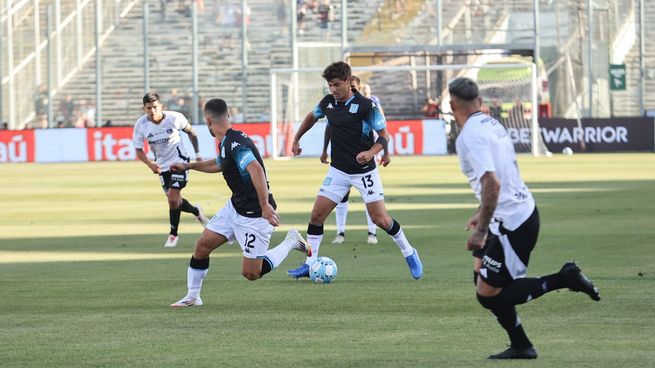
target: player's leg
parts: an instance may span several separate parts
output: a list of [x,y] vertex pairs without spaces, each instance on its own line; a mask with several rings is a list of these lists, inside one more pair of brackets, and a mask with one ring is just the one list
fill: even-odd
[[368,212],[368,210],[365,210],[366,217],[367,221],[368,230],[367,241],[368,244],[377,244],[378,242],[376,234],[377,229],[377,225],[373,222]]
[[332,242],[334,244],[342,244],[345,240],[345,234],[346,220],[348,212],[348,207],[349,193],[348,191],[339,204],[336,205],[335,212],[336,220],[337,234],[335,238]]
[[199,206],[194,206],[187,200],[181,196],[181,191],[186,185],[188,181],[188,172],[182,173],[171,173],[170,188],[169,193],[172,189],[178,197],[180,198],[171,199],[169,196],[169,209],[177,209],[178,225],[179,223],[180,212],[185,212],[193,214],[201,225],[205,226],[209,222]]
[[307,241],[312,249],[312,255],[308,256],[304,264],[297,268],[287,272],[292,278],[309,277],[309,265],[317,259],[321,243],[323,237],[324,223],[329,214],[334,210],[336,206],[343,198],[350,189],[351,185],[349,175],[330,167],[327,175],[321,187],[314,203],[309,222],[307,232]]
[[296,229],[291,229],[283,241],[275,247],[266,251],[263,256],[259,256],[256,258],[251,258],[250,255],[244,255],[242,266],[242,275],[247,279],[253,281],[262,277],[274,269],[278,268],[281,263],[285,260],[291,250],[295,249],[302,252],[307,256],[311,256],[312,252],[311,246],[302,237]]

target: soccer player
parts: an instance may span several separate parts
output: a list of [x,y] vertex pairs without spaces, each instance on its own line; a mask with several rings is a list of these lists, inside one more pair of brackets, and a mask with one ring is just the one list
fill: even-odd
[[183,172],[191,169],[208,173],[222,172],[225,180],[233,194],[226,204],[209,222],[196,244],[187,273],[188,294],[170,307],[186,307],[203,305],[200,296],[202,283],[208,272],[210,252],[231,239],[236,239],[243,250],[242,275],[249,280],[257,280],[280,265],[292,249],[298,250],[309,256],[313,255],[311,248],[295,229],[289,231],[284,241],[270,251],[268,247],[274,227],[279,225],[279,219],[275,210],[276,204],[269,189],[265,168],[259,153],[252,140],[245,133],[232,129],[227,103],[221,99],[210,99],[204,107],[205,119],[210,133],[220,141],[220,153],[216,159],[193,163],[183,162],[173,164],[172,168],[177,172]]
[[[204,226],[208,221],[199,206],[194,206],[181,196],[181,190],[185,187],[188,180],[188,171],[174,173],[170,171],[170,164],[182,160],[189,163],[190,159],[181,140],[180,131],[187,133],[195,151],[196,160],[201,161],[196,133],[183,115],[173,111],[163,111],[163,106],[157,93],[149,92],[143,96],[143,103],[145,114],[135,122],[133,134],[133,144],[136,150],[136,155],[139,160],[146,164],[153,173],[159,175],[161,184],[168,200],[169,208],[170,232],[164,247],[175,247],[179,241],[178,232],[181,212],[187,212],[193,214],[200,223]],[[155,163],[149,159],[143,149],[146,139],[155,157]]]
[[[348,212],[348,203],[350,191],[348,191],[339,204],[338,203],[335,209],[337,232],[335,239],[331,242],[334,244],[342,244],[345,240],[345,232],[346,220]],[[365,211],[368,227],[367,244],[377,244],[378,242],[376,234],[377,226],[372,220],[366,209]],[[320,161],[325,164],[329,164],[327,150],[331,137],[329,126],[326,126],[324,138],[324,144],[322,153],[320,157]],[[359,91],[361,82],[358,77],[353,75],[351,82],[351,89],[355,92]],[[385,151],[385,154],[381,161],[383,166],[387,166],[390,161],[389,153]],[[379,103],[375,103],[380,110],[381,114],[383,115],[381,107]],[[369,88],[369,96],[370,94],[370,86]]]
[[520,176],[512,142],[505,128],[495,119],[480,112],[482,102],[477,84],[469,78],[460,77],[455,79],[449,84],[450,106],[461,131],[456,141],[456,146],[461,168],[481,204],[465,227],[472,232],[466,243],[466,249],[473,251],[474,261],[474,282],[477,288],[477,299],[481,305],[492,312],[509,336],[511,345],[509,349],[489,357],[489,359],[537,359],[537,352],[528,338],[514,306],[528,302],[554,290],[566,288],[589,295],[594,300],[600,300],[599,292],[592,282],[584,276],[575,262],[565,263],[559,272],[536,278],[525,278],[531,252],[536,244],[540,225],[539,214],[533,197]]
[[[332,148],[331,152],[332,158],[328,172],[316,198],[308,226],[307,239],[313,250],[313,255],[307,258],[306,262],[296,269],[287,271],[293,278],[308,277],[310,264],[317,258],[323,235],[323,224],[327,217],[353,186],[358,190],[374,223],[388,233],[400,249],[408,265],[413,278],[418,279],[422,276],[423,268],[416,249],[409,243],[399,223],[388,215],[385,207],[382,184],[376,165],[374,156],[383,150],[388,151],[388,134],[384,117],[373,102],[351,89],[351,68],[346,62],[337,62],[326,67],[322,75],[327,82],[330,91],[304,119],[294,138],[292,151],[296,156],[301,154],[300,139],[320,118],[326,117],[331,131]],[[378,135],[377,141],[372,138],[374,129]]]

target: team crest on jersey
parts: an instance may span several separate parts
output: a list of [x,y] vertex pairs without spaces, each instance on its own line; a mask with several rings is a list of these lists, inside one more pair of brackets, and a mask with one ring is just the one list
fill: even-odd
[[174,130],[170,128],[166,130],[167,135],[168,134],[171,134],[173,131]]
[[333,103],[329,103],[327,106],[328,109],[333,109],[334,108],[332,104]]
[[351,104],[349,110],[350,113],[354,113],[353,114],[358,112],[359,104]]
[[235,150],[233,149],[240,145],[238,142],[232,142],[231,145],[231,150]]

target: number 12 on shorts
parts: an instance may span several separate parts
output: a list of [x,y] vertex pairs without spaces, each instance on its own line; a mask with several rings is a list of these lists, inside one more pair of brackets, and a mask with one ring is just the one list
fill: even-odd
[[245,238],[244,245],[246,254],[247,253],[251,253],[250,249],[252,249],[256,246],[253,245],[253,243],[256,239],[255,235],[250,233],[245,233]]

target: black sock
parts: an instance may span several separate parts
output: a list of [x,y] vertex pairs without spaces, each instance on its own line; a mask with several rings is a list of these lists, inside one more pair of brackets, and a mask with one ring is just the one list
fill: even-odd
[[263,277],[266,274],[270,272],[273,268],[271,261],[267,258],[265,256],[262,261],[262,265],[261,276],[259,277]]
[[391,220],[393,221],[389,229],[386,230],[386,231],[389,235],[393,237],[394,236],[399,232],[401,228],[399,223],[394,219]]
[[177,236],[178,234],[178,228],[180,220],[181,208],[176,208],[178,209],[169,209],[170,228],[170,234],[173,235]]
[[310,223],[308,225],[307,231],[307,235],[323,235],[324,231],[324,227],[323,224],[319,225],[315,225]]
[[201,270],[208,269],[209,265],[209,257],[204,259],[197,259],[192,256],[190,260],[190,264],[189,264],[191,268]]
[[501,308],[507,308],[512,306],[526,303],[543,295],[546,291],[544,288],[544,281],[540,278],[519,278],[510,283],[509,285],[504,287],[500,293],[495,298],[499,303]]
[[507,331],[512,347],[518,349],[527,349],[533,345],[526,335],[516,311],[515,307],[513,307],[502,309],[492,309],[491,311],[496,317],[500,325]]
[[199,212],[198,208],[190,204],[186,199],[182,198],[182,204],[179,209],[183,212],[191,213],[195,216],[199,216]]
[[540,277],[544,284],[543,286],[546,291],[547,292],[555,290],[562,289],[568,287],[568,284],[564,276],[558,272],[558,273],[553,274]]

